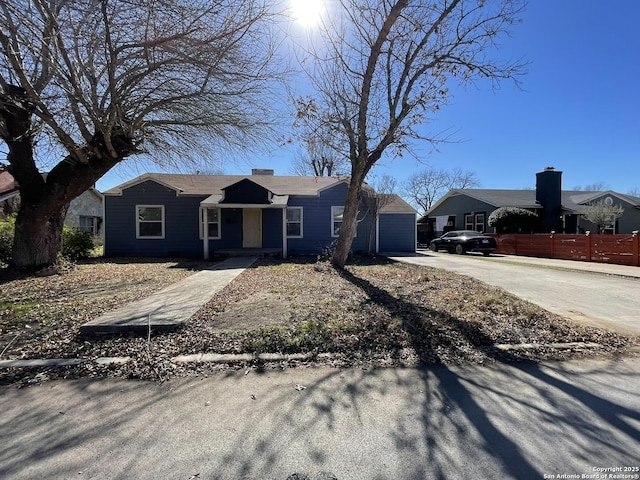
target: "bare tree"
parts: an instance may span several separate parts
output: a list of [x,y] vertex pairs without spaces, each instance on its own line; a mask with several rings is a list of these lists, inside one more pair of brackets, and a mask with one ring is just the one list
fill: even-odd
[[359,196],[366,175],[387,150],[398,155],[417,139],[438,141],[420,134],[416,127],[426,122],[449,98],[448,83],[452,81],[470,82],[483,77],[495,81],[506,78],[515,78],[523,69],[518,62],[492,60],[488,52],[516,21],[522,6],[519,0],[490,1],[464,0],[338,0],[335,15],[325,19],[306,60],[309,76],[317,93],[315,99],[298,113],[303,120],[308,111],[310,123],[317,119],[331,127],[333,136],[343,138],[351,165],[349,190],[345,205],[343,221],[332,262],[338,269],[343,267],[349,253],[356,230]]
[[636,187],[627,192],[628,195],[638,198],[640,198],[640,188]]
[[293,171],[297,175],[306,176],[310,175],[315,176],[341,176],[346,174],[348,162],[348,159],[339,152],[329,146],[317,137],[312,137],[305,141],[306,150],[294,157],[292,164]]
[[450,171],[431,168],[416,172],[411,175],[403,185],[403,189],[407,198],[408,198],[421,209],[423,214],[431,208],[435,202],[450,190],[453,189],[474,188],[480,185],[474,172],[468,171],[464,171],[458,168]]
[[[13,263],[20,267],[53,263],[60,249],[62,225],[69,203],[119,162],[135,154],[150,153],[155,161],[171,161],[171,153],[180,152],[181,161],[196,147],[242,147],[266,137],[270,122],[264,114],[271,102],[273,70],[272,11],[265,0],[234,1],[230,0],[179,2],[168,0],[0,0],[0,136],[8,148],[9,169],[20,185],[22,201],[16,223]],[[61,159],[43,179],[36,163],[36,156],[48,138],[56,146]]]
[[619,205],[608,204],[603,201],[599,201],[586,206],[582,216],[584,218],[595,225],[598,233],[604,233],[605,228],[609,226],[614,225],[617,220],[624,212],[624,208]]
[[610,186],[604,182],[603,181],[599,181],[591,184],[589,184],[582,186],[575,186],[573,189],[577,191],[605,191],[610,189]]
[[306,98],[300,98],[295,100],[297,111],[301,113],[294,123],[294,135],[301,147],[302,152],[295,157],[293,163],[293,171],[298,175],[331,176],[339,176],[346,175],[349,169],[349,159],[344,153],[343,145],[340,145],[341,138],[333,135],[330,123],[324,121],[315,113],[313,100]]
[[395,192],[397,185],[397,180],[393,177],[387,174],[369,179],[370,187],[364,187],[361,191],[361,202],[364,207],[364,217],[368,215],[371,219],[368,237],[368,253],[372,255],[373,249],[377,222],[379,215],[383,208],[391,204],[397,196]]

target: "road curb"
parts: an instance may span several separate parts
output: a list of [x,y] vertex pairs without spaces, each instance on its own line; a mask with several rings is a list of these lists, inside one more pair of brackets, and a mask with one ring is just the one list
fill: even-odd
[[[200,363],[219,363],[226,364],[258,361],[270,362],[305,361],[310,359],[327,360],[336,357],[336,354],[328,353],[295,353],[291,354],[269,353],[227,354],[202,353],[196,354],[181,355],[171,358],[171,363],[177,364]],[[133,361],[133,357],[100,357],[92,360],[85,358],[31,359],[0,360],[0,369],[20,368],[76,366],[92,363],[103,366],[125,364]],[[560,350],[585,348],[592,350],[602,345],[591,342],[568,342],[566,343],[532,344],[495,344],[484,348],[488,350],[506,351],[517,350],[525,350],[543,348],[551,348]]]

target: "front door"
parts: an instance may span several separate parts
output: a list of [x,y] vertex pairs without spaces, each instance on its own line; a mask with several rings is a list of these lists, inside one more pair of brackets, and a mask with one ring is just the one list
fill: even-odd
[[243,209],[243,248],[262,248],[262,209]]

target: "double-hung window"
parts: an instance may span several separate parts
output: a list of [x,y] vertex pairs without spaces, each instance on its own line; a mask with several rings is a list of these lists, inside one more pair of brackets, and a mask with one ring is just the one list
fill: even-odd
[[143,239],[163,239],[165,235],[165,223],[164,206],[160,205],[136,205],[136,238]]
[[344,208],[343,206],[331,206],[331,217],[332,221],[331,230],[332,237],[338,237],[342,224],[343,220]]
[[485,213],[470,213],[464,215],[465,221],[465,230],[470,230],[480,232],[484,232],[485,228]]
[[210,239],[220,239],[221,237],[220,218],[221,216],[219,208],[205,208],[206,220],[206,225],[207,237]]
[[97,217],[93,216],[79,216],[79,225],[78,229],[81,231],[86,232],[92,235],[97,235]]
[[303,238],[303,207],[288,207],[286,211],[286,218],[287,238]]

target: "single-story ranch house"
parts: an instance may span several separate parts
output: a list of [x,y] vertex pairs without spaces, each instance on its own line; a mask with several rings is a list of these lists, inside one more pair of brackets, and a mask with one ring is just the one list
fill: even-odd
[[[248,251],[281,254],[284,258],[289,254],[318,254],[338,238],[348,184],[344,179],[330,177],[275,176],[272,170],[254,169],[251,176],[164,174],[145,174],[105,192],[105,256],[175,256],[208,258],[214,254],[236,254]],[[356,238],[351,249],[355,252],[416,252],[416,211],[399,197],[393,196],[390,202],[381,208],[377,216],[361,204]]]
[[592,191],[562,190],[561,185],[562,172],[549,167],[536,174],[536,190],[526,190],[452,189],[433,206],[419,221],[419,235],[432,238],[450,230],[473,230],[489,233],[496,233],[494,227],[489,227],[487,222],[490,214],[499,207],[518,207],[536,212],[541,219],[541,232],[555,231],[559,233],[584,233],[589,230],[595,233],[595,226],[581,216],[587,205],[602,201],[612,205],[619,205],[624,208],[623,215],[606,229],[606,233],[629,234],[640,229],[640,198],[611,191]]

